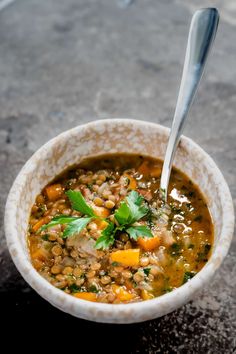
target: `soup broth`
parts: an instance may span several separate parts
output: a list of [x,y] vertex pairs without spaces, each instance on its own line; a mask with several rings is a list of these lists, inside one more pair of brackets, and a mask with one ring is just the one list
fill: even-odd
[[145,156],[126,154],[110,154],[86,159],[65,171],[45,187],[37,197],[30,216],[28,234],[28,242],[32,263],[38,272],[54,286],[71,295],[81,299],[114,304],[148,300],[174,290],[193,278],[208,261],[213,243],[213,227],[211,217],[205,200],[199,189],[187,176],[177,169],[172,168],[168,194],[168,205],[164,205],[159,196],[159,190],[162,161]]

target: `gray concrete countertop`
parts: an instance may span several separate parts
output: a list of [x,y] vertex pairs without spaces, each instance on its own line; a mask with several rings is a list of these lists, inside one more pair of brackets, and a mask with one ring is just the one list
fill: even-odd
[[[236,80],[235,58],[236,8],[235,0],[214,1],[174,0],[140,0],[132,1],[116,0],[17,0],[0,12],[0,207],[1,219],[0,242],[0,278],[1,320],[11,318],[11,330],[18,332],[23,319],[29,324],[25,327],[30,332],[31,323],[36,326],[35,319],[42,321],[47,318],[68,333],[82,337],[89,333],[90,339],[89,348],[98,351],[104,340],[114,340],[114,352],[133,353],[236,353],[236,243],[234,239],[228,256],[215,278],[193,301],[180,309],[162,318],[141,324],[120,326],[102,325],[75,319],[55,309],[38,296],[24,281],[15,268],[7,251],[2,224],[5,201],[10,187],[19,170],[32,153],[48,140],[64,130],[85,122],[99,118],[118,117],[129,117],[157,122],[170,127],[181,75],[189,23],[194,9],[207,5],[217,5],[221,12],[221,20],[217,37],[206,73],[190,115],[185,132],[205,149],[217,163],[229,184],[235,204],[236,196]],[[49,332],[54,333],[49,326]]]

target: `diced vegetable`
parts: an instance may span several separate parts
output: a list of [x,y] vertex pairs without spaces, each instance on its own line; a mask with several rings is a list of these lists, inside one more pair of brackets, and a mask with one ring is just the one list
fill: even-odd
[[107,218],[110,214],[110,210],[106,209],[108,208],[103,207],[99,207],[94,205],[93,208],[92,206],[95,215],[102,218]]
[[49,256],[49,252],[45,249],[42,247],[40,248],[39,248],[33,252],[32,253],[31,255],[32,259],[36,259],[41,261],[45,261],[48,257]]
[[123,301],[128,301],[132,300],[135,296],[135,294],[128,291],[122,286],[119,286],[115,284],[112,285],[112,290],[113,292],[116,296],[118,300]]
[[138,244],[142,249],[146,251],[150,251],[153,250],[159,246],[161,241],[159,236],[157,235],[156,235],[151,238],[144,237],[139,237],[137,243],[138,241]]
[[128,290],[132,290],[134,287],[131,281],[132,280],[127,279],[124,284],[127,289]]
[[90,292],[76,292],[78,293],[73,293],[73,296],[77,297],[75,298],[79,298],[81,299],[90,301],[95,302],[96,302],[97,298],[97,297],[96,293]]
[[93,221],[97,224],[98,230],[103,230],[108,226],[108,222],[104,220],[98,219],[97,219]]
[[141,296],[143,300],[148,300],[154,298],[154,295],[147,291],[148,290],[142,289],[141,292]]
[[150,173],[151,177],[155,177],[156,178],[160,177],[162,168],[157,166],[153,166],[150,170]]
[[122,250],[116,251],[111,253],[111,261],[121,263],[122,265],[129,266],[138,266],[139,264],[140,249],[129,249],[127,250]]
[[44,262],[37,259],[38,258],[34,259],[32,257],[32,263],[35,269],[38,270],[39,270],[43,267],[44,263]]
[[124,177],[128,178],[129,179],[128,190],[135,190],[137,186],[137,182],[136,182],[135,178],[126,173],[124,173]]
[[148,166],[148,161],[143,161],[141,165],[139,166],[138,171],[140,174],[144,175],[148,175],[150,172],[150,170]]
[[139,173],[145,176],[150,175],[152,177],[160,177],[161,172],[162,168],[159,166],[153,166],[149,167],[148,161],[145,161],[139,166],[138,171]]
[[54,184],[47,187],[46,188],[45,190],[48,198],[51,201],[55,201],[61,197],[63,193],[63,189],[61,185],[62,184],[56,183],[58,184]]
[[47,217],[44,217],[37,222],[37,223],[32,226],[32,230],[33,232],[37,232],[43,225],[48,223],[50,221],[50,217],[46,216]]

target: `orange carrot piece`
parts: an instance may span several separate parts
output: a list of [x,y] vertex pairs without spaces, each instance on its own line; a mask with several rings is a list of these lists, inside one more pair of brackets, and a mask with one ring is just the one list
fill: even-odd
[[108,226],[108,222],[107,222],[104,220],[97,219],[93,221],[96,223],[99,230],[103,230]]
[[162,168],[158,166],[155,166],[150,169],[150,173],[151,177],[156,177],[156,178],[160,177],[162,169]]
[[103,207],[93,206],[92,208],[96,216],[98,216],[102,218],[105,218],[109,216],[110,214],[110,210],[106,209],[108,208]]
[[140,251],[139,249],[129,249],[127,250],[122,250],[116,251],[111,253],[111,261],[121,263],[122,265],[129,266],[135,266],[139,265],[139,261]]
[[148,161],[143,161],[142,163],[138,168],[138,172],[143,175],[148,175],[150,172],[150,168],[148,166]]
[[113,292],[116,296],[118,300],[123,301],[127,301],[132,300],[135,296],[136,295],[128,291],[122,286],[120,286],[113,284],[112,286],[112,290]]
[[127,289],[128,290],[132,290],[134,287],[131,281],[132,280],[126,279],[124,284]]
[[44,263],[44,262],[39,260],[36,258],[37,259],[32,259],[32,263],[35,269],[38,270],[39,270],[43,267]]
[[61,184],[52,184],[54,185],[47,186],[45,190],[48,198],[51,201],[55,201],[61,197],[63,193],[63,186],[62,188]]
[[161,241],[159,236],[157,235],[154,236],[150,238],[144,237],[139,237],[137,242],[140,247],[146,251],[150,251],[158,247],[159,246]]
[[154,295],[147,291],[148,290],[142,289],[141,294],[142,299],[144,300],[148,300],[154,298]]
[[76,296],[74,297],[89,301],[96,302],[97,298],[96,294],[91,292],[76,292],[78,293],[74,293],[73,296]]
[[36,259],[41,261],[45,261],[48,257],[49,254],[47,250],[41,247],[42,248],[39,248],[33,252],[31,254],[32,259],[34,260]]
[[128,188],[130,190],[135,190],[137,186],[137,183],[135,178],[126,173],[124,173],[124,177],[125,177],[129,179],[129,183]]
[[32,226],[32,230],[35,232],[37,232],[40,228],[41,227],[45,224],[46,224],[50,221],[50,217],[47,216],[42,218]]

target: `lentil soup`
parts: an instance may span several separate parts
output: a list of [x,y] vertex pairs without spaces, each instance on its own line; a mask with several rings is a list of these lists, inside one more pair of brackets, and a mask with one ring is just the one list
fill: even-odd
[[53,180],[37,197],[30,216],[28,234],[28,241],[32,263],[38,272],[54,286],[69,294],[85,300],[117,304],[151,299],[171,291],[185,283],[201,270],[209,258],[213,241],[213,227],[210,214],[203,196],[196,185],[185,175],[173,167],[169,186],[168,205],[163,205],[159,197],[159,189],[162,161],[145,156],[126,154],[110,154],[83,160],[79,165],[72,167]]

